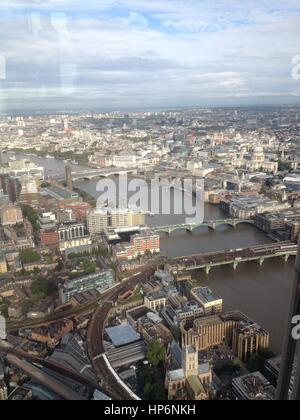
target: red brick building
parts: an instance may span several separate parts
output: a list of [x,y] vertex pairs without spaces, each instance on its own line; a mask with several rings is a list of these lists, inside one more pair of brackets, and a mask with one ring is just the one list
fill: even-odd
[[40,236],[41,244],[45,246],[58,246],[59,244],[59,235],[56,229],[53,230],[41,230],[40,232]]

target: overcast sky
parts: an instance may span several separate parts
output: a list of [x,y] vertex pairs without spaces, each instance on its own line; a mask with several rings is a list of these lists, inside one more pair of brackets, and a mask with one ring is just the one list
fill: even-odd
[[292,78],[292,58],[300,53],[300,1],[294,0],[126,0],[0,0],[0,110],[11,109],[114,109],[156,107],[219,105],[300,103],[300,81]]

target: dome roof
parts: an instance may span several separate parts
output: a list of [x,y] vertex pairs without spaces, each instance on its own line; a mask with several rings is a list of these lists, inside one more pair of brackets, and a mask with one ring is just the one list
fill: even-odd
[[259,146],[258,146],[254,148],[254,153],[257,154],[263,154],[264,152],[264,151],[263,147]]

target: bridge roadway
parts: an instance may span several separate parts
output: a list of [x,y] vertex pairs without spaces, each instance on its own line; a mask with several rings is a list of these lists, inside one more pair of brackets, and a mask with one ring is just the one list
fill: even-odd
[[173,259],[170,264],[172,268],[178,271],[186,271],[200,269],[205,269],[208,275],[211,269],[210,268],[225,265],[231,265],[232,263],[234,269],[237,269],[238,265],[243,262],[258,261],[262,265],[266,259],[280,257],[284,257],[286,262],[290,256],[297,255],[297,244],[294,242],[286,241],[282,242],[261,245],[247,248],[215,252],[192,256],[177,258]]
[[[85,171],[73,171],[72,174],[72,180],[75,181],[86,179],[91,180],[98,177],[108,178],[114,175],[120,175],[137,174],[139,169],[135,168],[110,168],[108,169],[89,169]],[[56,179],[62,181],[66,180],[64,176],[60,176]]]
[[150,268],[142,273],[133,276],[127,280],[111,293],[111,295],[106,297],[106,300],[101,307],[98,308],[91,321],[89,326],[87,338],[87,346],[90,359],[94,369],[96,372],[101,383],[103,389],[116,400],[132,400],[133,396],[128,391],[122,384],[121,381],[118,381],[109,368],[104,357],[105,353],[103,338],[106,322],[114,302],[118,301],[118,296],[135,287],[142,282],[144,282],[154,271]]
[[180,230],[185,230],[192,233],[195,230],[201,227],[206,227],[213,230],[219,226],[226,225],[230,226],[234,228],[240,224],[249,224],[254,225],[254,221],[250,219],[224,219],[222,220],[212,220],[204,221],[203,223],[187,224],[168,225],[155,227],[151,229],[157,233],[165,233],[169,235],[173,232]]

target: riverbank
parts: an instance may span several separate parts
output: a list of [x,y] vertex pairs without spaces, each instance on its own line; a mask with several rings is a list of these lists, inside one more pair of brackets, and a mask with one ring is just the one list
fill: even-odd
[[77,165],[88,165],[89,159],[90,154],[86,152],[84,153],[76,153],[72,151],[64,152],[53,151],[45,150],[44,151],[33,149],[28,149],[13,148],[4,152],[9,153],[16,153],[23,154],[28,156],[33,155],[43,158],[48,158],[50,155],[52,158],[59,159],[63,161],[67,160]]
[[74,188],[73,186],[73,190],[78,193],[81,198],[82,198],[84,202],[91,205],[92,207],[96,208],[97,201],[93,196],[86,192],[75,186]]

